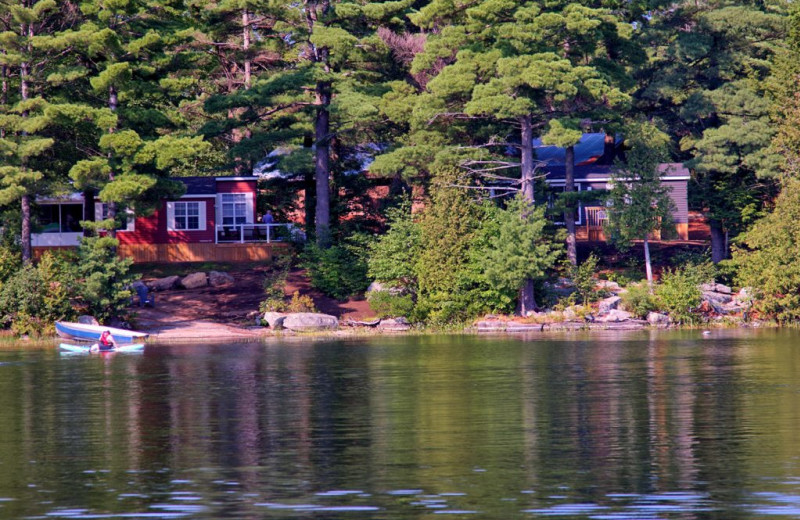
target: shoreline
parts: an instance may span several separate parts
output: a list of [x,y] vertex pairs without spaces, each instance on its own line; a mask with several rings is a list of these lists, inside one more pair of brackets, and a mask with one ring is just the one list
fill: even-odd
[[388,330],[371,327],[340,327],[336,329],[301,332],[282,330],[277,331],[267,327],[253,326],[249,327],[201,320],[178,325],[141,330],[150,334],[146,343],[173,343],[202,341],[217,342],[248,342],[272,339],[356,337],[443,334],[484,334],[511,335],[533,333],[540,334],[570,332],[618,332],[656,330],[704,330],[781,328],[775,323],[758,321],[736,324],[728,323],[692,325],[653,325],[644,320],[632,320],[620,322],[597,323],[565,322],[543,323],[525,323],[498,320],[491,326],[487,326],[487,321],[479,321],[470,326],[439,329],[411,327],[407,330]]

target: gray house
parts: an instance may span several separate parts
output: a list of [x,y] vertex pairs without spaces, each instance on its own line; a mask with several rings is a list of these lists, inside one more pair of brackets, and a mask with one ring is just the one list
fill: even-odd
[[[619,156],[619,141],[604,134],[585,134],[581,141],[575,148],[575,161],[574,178],[576,191],[585,191],[610,190],[614,160]],[[690,173],[688,169],[680,163],[666,163],[659,166],[662,183],[670,188],[670,195],[676,207],[673,217],[678,237],[682,240],[688,240],[689,223],[688,212],[688,193],[687,189]],[[608,217],[599,196],[597,201],[580,205],[576,222],[576,239],[581,240],[596,241],[605,240],[602,227]],[[544,146],[539,143],[536,147],[537,159],[544,164],[542,169],[546,174],[545,180],[548,185],[556,190],[563,187],[565,183],[564,149],[552,146]]]

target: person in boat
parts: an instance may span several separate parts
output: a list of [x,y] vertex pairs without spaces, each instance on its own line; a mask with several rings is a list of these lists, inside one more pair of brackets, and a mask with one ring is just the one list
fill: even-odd
[[92,346],[92,350],[99,351],[104,351],[113,350],[116,346],[116,342],[109,330],[104,330],[101,335],[98,342]]

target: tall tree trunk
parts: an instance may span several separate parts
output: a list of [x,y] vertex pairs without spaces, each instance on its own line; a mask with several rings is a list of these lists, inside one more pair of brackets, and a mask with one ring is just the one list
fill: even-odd
[[331,242],[330,229],[330,120],[329,106],[331,99],[331,85],[327,82],[318,82],[316,88],[316,102],[318,106],[315,121],[315,139],[316,143],[315,156],[316,198],[315,223],[316,242],[322,247],[327,247]]
[[646,278],[649,286],[652,291],[653,284],[653,276],[651,262],[649,246],[649,242],[646,236],[643,241],[643,245],[645,258]]
[[574,146],[570,146],[566,148],[565,163],[565,184],[564,191],[567,195],[566,203],[564,213],[564,217],[567,233],[566,243],[568,260],[573,266],[577,265],[576,232],[576,212],[570,194],[575,191],[574,174],[575,159]]
[[[32,259],[31,228],[31,210],[29,194],[26,192],[21,199],[21,225],[20,236],[22,252],[22,259],[23,263],[27,264],[31,263]],[[30,65],[27,61],[23,61],[20,65],[20,96],[23,101],[27,100],[29,96],[29,83]],[[31,39],[33,32],[33,28],[32,24],[23,24],[21,27],[21,35],[29,37],[28,44],[28,52],[32,52]],[[21,165],[23,170],[27,168],[24,159]],[[28,112],[25,111],[21,114],[23,118],[28,116]],[[28,133],[23,131],[20,135],[24,136]]]
[[304,177],[304,208],[305,230],[307,236],[312,236],[314,232],[316,207],[316,193],[315,176],[308,172]]
[[[94,209],[95,205],[95,191],[92,189],[86,189],[83,193],[84,204],[82,218],[85,221],[95,221],[95,213]],[[83,232],[83,237],[90,237],[93,233],[90,228],[86,227]]]
[[249,53],[251,37],[250,21],[249,16],[249,12],[245,9],[242,13],[243,37],[244,68],[244,85],[245,89],[249,89],[251,85],[251,61]]
[[715,265],[728,257],[725,236],[725,231],[720,221],[712,219],[709,222],[711,242],[711,251],[712,261]]
[[[535,171],[533,157],[533,134],[532,119],[529,115],[520,117],[519,121],[521,126],[521,191],[524,198],[532,207],[535,201],[534,183]],[[535,295],[534,283],[532,279],[526,279],[523,284],[520,290],[518,306],[518,315],[525,316],[536,310],[537,306]]]
[[[108,104],[109,108],[112,112],[116,112],[118,108],[118,94],[114,86],[112,84],[109,88],[109,93]],[[108,219],[113,219],[116,224],[117,205],[115,201],[107,201],[107,209],[108,207],[107,216]],[[113,182],[115,178],[112,159],[112,153],[109,151],[109,161],[112,165],[109,171],[109,182]],[[108,236],[116,239],[116,225],[114,224],[107,232]],[[109,128],[109,133],[114,133],[117,129],[114,127]]]
[[520,117],[519,121],[521,128],[521,189],[524,199],[532,205],[535,201],[534,185],[535,171],[533,156],[533,134],[532,119],[530,115]]
[[21,198],[21,235],[23,238],[21,242],[22,250],[22,259],[24,263],[29,264],[32,260],[31,229],[31,212],[30,195],[26,193]]
[[537,310],[537,305],[535,299],[535,295],[534,280],[529,278],[523,282],[523,286],[520,290],[519,299],[517,309],[517,314],[521,316],[526,316]]
[[[8,102],[8,68],[5,64],[0,67],[0,106],[5,106]],[[5,129],[0,129],[0,138],[5,138]],[[3,50],[0,53],[5,56],[7,52]]]

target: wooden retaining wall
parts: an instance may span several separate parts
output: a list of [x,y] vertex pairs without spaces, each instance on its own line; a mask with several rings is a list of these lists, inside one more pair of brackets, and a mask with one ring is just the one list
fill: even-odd
[[246,243],[216,244],[212,243],[168,244],[121,244],[118,249],[119,256],[132,258],[136,263],[201,262],[205,261],[218,262],[237,262],[270,261],[274,255],[285,254],[289,252],[289,244],[277,242],[269,243]]

